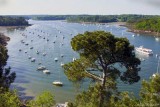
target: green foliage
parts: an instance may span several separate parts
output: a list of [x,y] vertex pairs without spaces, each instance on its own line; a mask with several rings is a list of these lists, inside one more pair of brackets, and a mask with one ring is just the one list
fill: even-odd
[[5,64],[6,66],[6,62],[8,58],[7,52],[8,52],[6,48],[0,44],[0,70]]
[[[68,79],[74,82],[82,80],[89,75],[85,74],[85,72],[84,72],[89,65],[90,67],[90,64],[88,60],[84,58],[82,58],[77,60],[73,62],[71,62],[69,63],[64,65],[63,67],[66,71],[65,74],[67,75]],[[81,63],[82,62],[84,63]]]
[[127,22],[131,23],[136,22],[141,19],[153,18],[154,17],[158,17],[160,16],[152,15],[137,15],[126,14],[122,15],[37,15],[25,16],[21,16],[27,18],[28,20],[28,17],[32,18],[34,20],[67,20],[69,22],[91,22],[95,23],[96,22],[101,23],[116,22]]
[[135,23],[135,29],[147,31],[158,32],[160,32],[160,18],[152,18],[148,19],[144,19],[139,21],[140,22]]
[[160,74],[156,74],[156,76],[155,77],[151,77],[149,81],[143,80],[142,83],[142,87],[140,93],[140,98],[135,98],[133,94],[129,94],[128,92],[123,92],[121,93],[117,96],[112,96],[110,102],[110,106],[113,107],[160,107]]
[[[121,77],[121,80],[127,83],[131,84],[135,82],[139,81],[140,77],[138,75],[138,71],[140,70],[138,66],[140,64],[140,60],[135,57],[134,48],[134,47],[130,45],[129,41],[125,38],[119,38],[114,36],[110,33],[102,31],[95,31],[93,32],[86,32],[83,34],[79,34],[73,38],[72,39],[71,43],[72,47],[72,49],[80,54],[80,59],[77,60],[73,62],[69,63],[65,65],[64,66],[65,73],[69,79],[69,80],[76,81],[80,81],[87,77],[95,79],[95,76],[99,78],[99,76],[88,71],[87,70],[87,69],[92,68],[96,70],[95,72],[98,74],[102,75],[101,78],[102,83],[101,85],[99,100],[99,107],[101,107],[104,103],[105,95],[104,97],[103,92],[110,88],[112,88],[108,91],[116,90],[115,86],[116,85],[112,83],[113,87],[109,87],[111,86],[106,84],[108,83],[110,79],[114,82],[118,77]],[[115,65],[119,65],[126,68],[126,72],[125,70],[122,75],[120,69],[116,68]]]
[[16,77],[16,76],[15,72],[10,72],[10,68],[4,68],[4,67],[6,64],[6,62],[8,58],[7,52],[8,52],[6,48],[7,47],[5,47],[1,45],[0,46],[0,88],[4,87],[3,88],[3,89],[8,90],[8,88],[9,88],[11,83],[13,83]]
[[134,96],[132,95],[134,94],[130,94],[127,92],[122,92],[117,96],[113,96],[111,97],[109,106],[112,107],[137,107],[138,106],[138,102]]
[[156,17],[160,17],[159,16],[149,15],[135,15],[125,14],[127,15],[123,14],[125,15],[81,15],[69,16],[67,17],[67,21],[72,22],[97,22],[101,23],[116,22],[127,22],[131,23],[136,22],[139,20],[144,19]]
[[[21,103],[17,95],[16,91],[4,91],[6,92],[0,93],[0,107],[20,107]],[[2,92],[3,89],[0,89],[0,92]]]
[[17,17],[13,18],[15,17],[4,16],[0,16],[0,26],[18,26],[29,25],[27,21],[22,17]]
[[68,15],[45,15],[43,16],[33,16],[32,19],[35,20],[65,20],[67,16]]
[[44,92],[35,98],[35,100],[32,100],[28,102],[27,106],[30,107],[51,107],[55,105],[55,102],[54,97],[50,92],[46,91]]
[[142,83],[142,88],[140,94],[141,100],[139,101],[141,101],[140,105],[147,106],[152,106],[159,107],[160,105],[160,74],[156,74],[156,75],[155,77],[151,77],[149,81],[147,81],[143,80]]
[[[128,69],[126,72],[130,72],[130,75],[122,75],[124,81],[130,80],[131,81],[127,81],[131,83],[140,79],[138,75],[138,69],[136,69],[140,63],[139,59],[135,58],[135,55],[133,51],[134,49],[134,47],[130,45],[129,41],[125,38],[121,38],[115,37],[111,34],[103,31],[97,31],[93,32],[86,32],[83,34],[79,34],[72,39],[71,43],[73,50],[79,52],[80,56],[79,64],[75,64],[78,62],[72,62],[68,64],[67,65],[67,69],[65,69],[68,73],[72,75],[69,75],[73,77],[77,77],[79,76],[75,76],[73,72],[80,70],[82,74],[82,72],[83,70],[84,72],[87,67],[91,67],[97,69],[101,66],[101,67],[105,73],[112,73],[109,71],[116,71],[116,75],[121,73],[120,72],[120,71],[115,69],[114,64],[116,64],[118,63],[124,66]],[[83,67],[79,67],[80,63],[83,64],[83,60],[80,59],[84,58],[82,59],[86,58],[85,59],[90,62],[88,64],[84,64],[85,65],[85,69],[80,69]],[[73,67],[77,69],[72,69]],[[132,75],[134,75],[134,79],[133,77]]]
[[107,107],[109,103],[108,103],[112,94],[114,94],[114,95],[118,93],[116,90],[117,88],[116,89],[116,84],[112,79],[108,79],[108,81],[106,81],[106,85],[107,89],[102,91],[102,93],[101,93],[100,89],[101,91],[103,87],[102,88],[101,84],[97,83],[96,85],[92,86],[91,85],[87,91],[83,91],[83,92],[77,95],[75,100],[74,103],[69,103],[68,106],[71,107],[97,107],[99,106],[101,94],[103,95],[104,99],[104,102],[102,106],[100,107]]
[[0,70],[0,87],[3,87],[3,89],[8,90],[10,86],[11,83],[13,83],[16,77],[16,73],[14,72],[10,72],[10,68],[6,68],[3,70],[4,69]]
[[77,16],[73,16],[67,17],[67,21],[72,22],[95,22],[104,23],[113,22],[117,22],[117,21],[116,17],[118,16],[112,15],[105,16],[101,15],[79,15]]

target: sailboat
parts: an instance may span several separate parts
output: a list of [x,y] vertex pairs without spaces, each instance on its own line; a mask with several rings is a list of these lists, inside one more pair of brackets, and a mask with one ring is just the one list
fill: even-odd
[[61,62],[61,66],[64,66],[64,63]]
[[73,63],[76,59],[74,56],[72,60],[73,60]]
[[45,70],[47,68],[45,66],[41,66],[36,69],[38,70]]
[[35,62],[36,60],[37,59],[33,58],[32,57],[31,62]]
[[46,69],[47,70],[43,70],[43,73],[48,74],[50,74],[50,70]]
[[[59,86],[63,86],[63,84],[60,80],[60,70],[59,72],[59,80],[56,80],[51,83],[54,85]],[[56,61],[58,61],[58,58],[53,59]],[[64,65],[61,61],[61,66],[63,66]]]
[[159,74],[159,69],[160,61],[160,57],[158,57],[158,63],[157,68],[157,72],[152,75],[154,77],[156,77],[157,74]]
[[63,86],[63,83],[61,81],[55,80],[53,83],[53,85],[59,86]]
[[59,86],[63,86],[63,84],[60,80],[60,70],[59,72],[59,80],[56,80],[51,83],[54,85]]
[[56,58],[53,59],[57,62],[58,60],[57,56]]

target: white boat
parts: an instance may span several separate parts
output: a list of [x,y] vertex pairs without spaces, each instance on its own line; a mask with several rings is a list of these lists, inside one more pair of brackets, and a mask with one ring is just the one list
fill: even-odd
[[76,59],[74,56],[72,60],[75,61]]
[[41,66],[36,69],[38,70],[45,70],[47,68],[45,66]]
[[157,74],[159,74],[159,69],[160,63],[160,57],[158,57],[159,59],[158,59],[157,72],[152,75],[154,77],[156,77]]
[[58,58],[54,58],[55,61],[58,61]]
[[41,54],[44,56],[46,56],[46,53]]
[[155,39],[156,41],[160,41],[160,38],[156,37]]
[[27,51],[24,52],[27,53]]
[[35,60],[37,59],[33,58],[32,57],[31,62],[35,62]]
[[57,80],[53,82],[53,85],[59,86],[63,86],[63,83],[60,81]]
[[61,62],[61,66],[64,66],[64,63]]
[[43,73],[48,74],[50,74],[50,71],[48,70],[43,70]]
[[145,48],[142,46],[138,47],[135,47],[135,50],[140,53],[148,55],[153,55],[153,51],[150,49]]

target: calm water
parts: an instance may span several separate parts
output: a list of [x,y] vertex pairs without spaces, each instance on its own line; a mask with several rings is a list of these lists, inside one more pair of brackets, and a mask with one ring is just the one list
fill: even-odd
[[[9,57],[8,61],[7,66],[11,66],[12,71],[16,71],[17,77],[15,82],[12,86],[19,90],[22,97],[31,97],[36,95],[40,93],[45,90],[48,90],[54,93],[57,102],[64,102],[69,100],[73,100],[77,92],[77,88],[78,86],[70,82],[65,75],[63,70],[60,64],[63,63],[71,62],[73,57],[78,58],[78,54],[72,50],[70,45],[70,41],[72,37],[79,33],[83,33],[84,31],[88,31],[103,30],[108,31],[119,37],[127,37],[131,43],[136,46],[144,45],[144,47],[152,49],[154,53],[154,55],[149,57],[142,55],[136,55],[140,58],[146,59],[141,63],[141,72],[138,74],[141,76],[141,80],[149,78],[152,74],[156,72],[157,64],[157,59],[155,56],[155,54],[160,53],[160,42],[155,41],[154,36],[146,35],[140,35],[134,34],[135,38],[131,32],[127,32],[127,28],[115,24],[113,25],[99,25],[89,24],[85,25],[74,23],[69,23],[61,21],[34,21],[30,20],[30,23],[34,25],[24,28],[10,29],[5,32],[11,39],[7,45]],[[127,91],[133,91],[137,96],[141,85],[141,81],[139,82],[132,85],[123,84],[122,82],[118,82],[118,86],[120,90]],[[50,70],[51,74],[49,75],[44,74],[42,71],[37,71],[38,63],[40,62]],[[64,87],[57,87],[52,85],[52,81],[60,79],[64,83]],[[81,90],[85,90],[90,81],[86,79],[82,85]],[[28,58],[30,56],[36,58],[36,62],[32,62]],[[21,43],[21,40],[23,40],[30,45],[27,46]],[[46,51],[47,55],[45,57],[41,54]],[[37,50],[41,52],[38,56],[36,53]],[[54,61],[54,58],[58,58],[57,62]],[[47,42],[46,37],[50,40]],[[21,53],[18,49],[22,49]],[[64,56],[63,58],[61,57],[62,53]],[[28,36],[22,36],[23,34]],[[34,49],[30,49],[31,46]],[[37,36],[41,36],[41,38]],[[27,53],[24,52],[27,51]]]

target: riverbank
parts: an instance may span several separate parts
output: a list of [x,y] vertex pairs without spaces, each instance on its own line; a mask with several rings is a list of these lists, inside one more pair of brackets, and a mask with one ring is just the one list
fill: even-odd
[[[108,23],[99,23],[99,22],[68,22],[68,23],[80,23],[80,24],[99,24],[99,25],[115,25],[115,24],[120,26],[125,26],[126,25],[126,22],[108,22]],[[67,22],[67,21],[66,21]]]
[[121,25],[127,27],[128,28],[128,32],[131,32],[140,34],[151,35],[155,36],[160,37],[160,33],[151,31],[149,30],[139,30],[134,28],[134,25],[132,25],[125,23],[127,24]]
[[10,40],[10,38],[4,35],[5,34],[0,32],[0,44],[4,46],[6,46],[8,41]]

